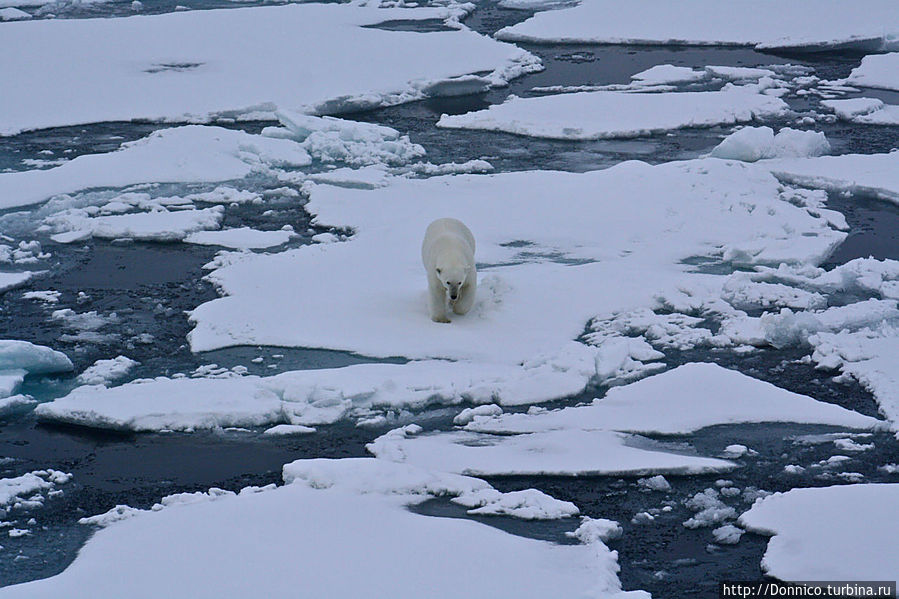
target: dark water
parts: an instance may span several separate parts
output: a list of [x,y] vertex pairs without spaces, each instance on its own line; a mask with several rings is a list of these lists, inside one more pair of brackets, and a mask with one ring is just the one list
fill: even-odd
[[[114,435],[83,429],[38,424],[30,415],[0,420],[0,457],[0,479],[47,467],[74,474],[62,493],[34,512],[33,535],[0,541],[0,586],[53,575],[69,564],[91,530],[75,523],[79,517],[101,513],[121,503],[144,509],[170,493],[278,483],[282,465],[298,458],[364,456],[364,445],[390,428],[358,428],[347,423],[323,427],[314,435],[269,438],[254,431],[184,434]],[[0,295],[0,338],[22,339],[61,349],[71,357],[78,373],[96,360],[124,354],[141,362],[130,377],[170,375],[213,363],[229,368],[241,364],[257,375],[295,369],[336,367],[374,360],[344,352],[263,347],[239,347],[197,355],[190,352],[184,339],[190,328],[186,312],[217,295],[203,277],[216,249],[186,244],[113,243],[98,241],[62,246],[35,235],[54,256],[50,272],[25,287]],[[625,535],[609,544],[620,556],[622,583],[626,589],[646,589],[658,597],[716,597],[718,579],[760,579],[760,561],[768,539],[747,533],[737,545],[713,545],[709,528],[687,529],[682,524],[691,514],[682,501],[726,478],[737,488],[776,491],[839,483],[813,464],[838,452],[831,443],[795,443],[795,436],[826,433],[834,429],[789,425],[711,427],[691,436],[655,439],[663,444],[687,444],[703,455],[719,455],[726,445],[742,442],[759,454],[737,459],[743,467],[725,476],[667,477],[673,489],[665,493],[643,491],[632,477],[493,477],[489,482],[504,491],[535,487],[578,506],[584,515],[619,520]],[[730,128],[693,129],[631,140],[572,142],[531,139],[501,133],[438,129],[434,126],[442,113],[457,114],[502,102],[509,94],[528,95],[536,86],[626,84],[632,74],[657,64],[751,66],[790,63],[814,68],[819,78],[834,79],[846,76],[861,60],[856,54],[770,55],[743,48],[672,48],[571,45],[525,45],[542,59],[547,69],[514,81],[509,87],[478,94],[429,100],[345,116],[394,127],[424,146],[432,163],[486,158],[500,171],[544,168],[577,171],[603,168],[630,158],[655,163],[698,156],[712,149]],[[832,375],[796,361],[806,352],[762,350],[747,355],[694,349],[690,352],[665,351],[669,368],[691,361],[712,361],[791,390],[875,416],[878,410],[871,395],[856,384],[833,382]],[[113,150],[162,126],[143,123],[106,123],[33,132],[0,140],[0,170],[33,168],[22,160],[64,158]],[[899,258],[899,208],[871,199],[832,197],[829,206],[844,213],[852,229],[848,240],[831,256],[828,267],[859,257]],[[307,243],[317,230],[298,204],[274,202],[228,210],[225,225],[272,229],[288,223],[303,234],[293,244]],[[883,152],[895,147],[899,129],[835,123],[818,123],[838,152]],[[848,468],[871,482],[899,481],[899,476],[884,474],[876,466],[899,460],[899,443],[887,433],[868,438],[876,448],[853,456]],[[96,331],[105,341],[65,340],[74,332],[47,317],[50,310],[63,308],[116,316]],[[577,520],[536,523],[492,516],[478,520],[519,535],[565,543]],[[465,23],[486,35],[531,15],[526,11],[509,11],[486,2]],[[61,18],[131,15],[130,1],[95,5],[61,4],[54,9]],[[42,400],[65,395],[74,385],[73,376],[28,379],[24,391]],[[439,517],[468,517],[460,507],[437,498],[415,509]],[[418,415],[415,421],[431,430],[452,428],[450,411],[439,410]],[[59,290],[60,302],[52,307],[21,299],[22,290]],[[382,28],[435,32],[441,23],[388,22]],[[604,394],[602,387],[551,405],[571,405]],[[145,2],[144,14],[172,11],[175,2]],[[239,2],[178,2],[196,8],[233,7]],[[0,230],[15,230],[19,218],[0,214]],[[815,100],[789,99],[799,113],[814,107]],[[802,475],[784,474],[786,463],[808,467]],[[257,132],[268,123],[223,124]],[[631,522],[639,512],[656,512],[652,522]],[[738,513],[749,507],[741,498],[727,499]],[[897,94],[864,92],[896,103]],[[41,18],[47,11],[28,9]],[[274,209],[275,219],[260,212]]]

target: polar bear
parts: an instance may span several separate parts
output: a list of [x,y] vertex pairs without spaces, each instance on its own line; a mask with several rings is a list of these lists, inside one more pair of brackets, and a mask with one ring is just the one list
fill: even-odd
[[427,273],[429,289],[429,310],[431,319],[436,322],[446,323],[450,322],[447,316],[447,302],[451,307],[453,312],[460,315],[467,314],[474,302],[477,284],[477,274],[474,260],[475,244],[474,236],[465,224],[455,218],[441,218],[432,222],[427,228],[422,245],[422,260]]

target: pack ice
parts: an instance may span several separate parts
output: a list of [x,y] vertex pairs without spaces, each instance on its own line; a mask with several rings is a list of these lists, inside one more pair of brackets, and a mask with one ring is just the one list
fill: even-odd
[[[268,256],[246,256],[208,275],[226,297],[201,305],[192,312],[191,346],[196,352],[234,345],[272,345],[332,348],[381,357],[446,358],[508,364],[565,363],[595,374],[595,354],[572,342],[592,315],[643,305],[662,289],[677,285],[687,267],[680,262],[697,255],[742,264],[819,262],[846,236],[830,226],[820,211],[816,215],[781,198],[783,189],[771,175],[741,164],[713,159],[653,166],[633,161],[591,173],[526,172],[497,175],[440,177],[423,180],[394,179],[390,185],[374,190],[343,189],[325,185],[313,186],[307,207],[319,225],[352,228],[356,234],[345,243],[313,245]],[[415,247],[429,221],[450,214],[467,223],[478,239],[479,301],[471,313],[437,332],[426,315],[421,266],[408,248]],[[320,281],[313,289],[302,282]],[[638,270],[647,277],[627,276]],[[262,298],[254,290],[267,289]]]
[[280,108],[329,113],[404,102],[459,89],[483,89],[540,67],[538,59],[524,51],[462,28],[425,34],[368,27],[388,20],[448,19],[459,15],[451,9],[385,9],[333,4],[293,4],[281,6],[175,12],[161,15],[71,20],[41,20],[6,23],[0,42],[0,81],[17,81],[0,95],[0,135],[11,135],[25,130],[85,123],[139,119],[184,122],[207,121],[218,116],[270,116]]
[[[179,595],[195,597],[248,596],[311,596],[469,597],[486,599],[501,596],[529,597],[648,598],[646,592],[623,592],[617,576],[617,555],[595,536],[580,544],[562,545],[515,536],[470,520],[421,516],[406,508],[436,494],[465,496],[467,503],[492,491],[483,481],[432,473],[371,460],[303,460],[284,466],[285,486],[249,487],[237,494],[220,490],[166,497],[151,510],[138,510],[122,506],[84,522],[103,524],[65,571],[51,578],[0,589],[0,598],[21,597],[156,597],[177,588]],[[353,563],[352,576],[334,565]]]
[[776,0],[740,0],[724,3],[713,0],[699,0],[687,3],[671,3],[664,0],[639,0],[622,5],[612,0],[585,0],[575,7],[538,13],[526,21],[500,30],[496,35],[497,39],[546,43],[573,43],[707,45],[743,45],[763,49],[790,49],[796,51],[819,51],[825,49],[889,50],[897,47],[899,35],[899,6],[889,0],[865,0],[849,8],[838,0],[799,0],[785,4]]

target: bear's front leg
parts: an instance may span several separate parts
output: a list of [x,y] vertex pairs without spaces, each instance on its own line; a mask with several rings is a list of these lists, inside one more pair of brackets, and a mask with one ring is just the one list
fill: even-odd
[[450,321],[446,314],[446,300],[444,288],[443,289],[442,283],[437,290],[432,285],[429,291],[429,308],[431,320],[435,322],[444,323],[449,323]]
[[472,283],[467,282],[461,287],[459,297],[453,305],[453,312],[459,315],[464,315],[470,310],[474,303],[476,294],[476,280],[471,282]]

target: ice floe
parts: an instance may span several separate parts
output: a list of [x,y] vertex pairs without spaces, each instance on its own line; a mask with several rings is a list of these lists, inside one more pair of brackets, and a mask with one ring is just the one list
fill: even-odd
[[[841,376],[854,378],[873,393],[881,410],[895,429],[899,420],[899,385],[891,365],[898,351],[896,330],[899,325],[899,264],[895,260],[855,259],[828,271],[808,266],[756,267],[754,272],[738,272],[725,277],[686,279],[679,291],[671,295],[659,294],[655,308],[615,314],[593,321],[586,341],[602,345],[616,339],[637,343],[648,342],[660,350],[702,347],[740,349],[750,347],[805,347],[810,354],[804,359],[823,370],[840,370]],[[716,333],[700,324],[705,317],[720,324]],[[761,315],[751,316],[743,310],[759,310]]]
[[0,209],[19,207],[39,203],[55,195],[102,187],[121,187],[140,183],[163,182],[198,183],[240,179],[254,171],[265,170],[274,166],[302,166],[311,163],[311,157],[300,145],[290,140],[273,139],[218,127],[190,125],[156,131],[145,138],[125,144],[116,152],[80,156],[62,165],[50,169],[0,174]]
[[104,239],[113,239],[126,238],[141,241],[160,241],[167,242],[183,240],[193,233],[219,228],[224,216],[224,207],[214,206],[203,209],[177,210],[167,210],[98,216],[89,216],[86,209],[68,209],[49,217],[44,220],[45,227],[54,232],[53,239],[61,244],[79,241],[92,237]]
[[[490,487],[483,482],[420,473],[371,460],[315,460],[286,466],[284,479],[293,482],[282,487],[248,488],[238,494],[216,490],[165,498],[156,510],[135,510],[122,506],[97,521],[105,526],[86,543],[71,566],[55,577],[0,589],[1,597],[52,597],[64,592],[67,597],[128,596],[154,596],[174,588],[189,596],[253,595],[294,596],[299,589],[310,596],[470,597],[483,599],[509,595],[522,598],[555,596],[588,597],[649,597],[643,592],[623,593],[617,575],[617,556],[598,537],[581,544],[561,545],[514,536],[482,524],[454,518],[435,518],[411,513],[405,506],[429,497],[422,493],[428,475],[436,487]],[[347,577],[343,564],[354,563],[354,574]],[[265,539],[258,544],[247,539]]]
[[214,245],[236,249],[261,249],[279,246],[289,241],[297,235],[291,230],[283,230],[265,231],[257,230],[247,227],[241,227],[216,231],[207,230],[194,232],[184,237],[184,242],[205,245]]
[[559,519],[579,515],[579,509],[571,503],[555,499],[535,489],[501,493],[481,479],[423,469],[412,465],[371,458],[347,458],[343,459],[302,459],[285,465],[283,469],[284,481],[289,484],[299,481],[313,488],[342,490],[365,494],[411,495],[418,501],[433,497],[450,497],[452,502],[466,507],[471,515],[502,515],[531,520]]
[[863,196],[872,196],[899,203],[899,150],[888,153],[876,154],[846,154],[838,156],[824,156],[816,158],[777,160],[765,165],[780,179],[794,184]]
[[20,272],[0,272],[0,293],[23,285],[33,278],[36,273],[31,271],[22,271]]
[[755,86],[736,87],[732,86],[720,91],[655,93],[629,93],[614,91],[592,91],[527,98],[511,97],[501,104],[493,105],[486,109],[461,115],[442,115],[437,127],[492,130],[537,137],[586,140],[645,136],[686,127],[701,127],[739,123],[782,115],[788,111],[788,105],[778,98],[758,93]]
[[[440,177],[423,180],[395,179],[389,186],[373,190],[344,189],[325,185],[311,187],[308,208],[320,225],[354,229],[355,233],[347,242],[314,245],[269,256],[245,256],[213,271],[208,277],[227,296],[199,306],[190,316],[197,326],[190,334],[191,349],[202,351],[234,345],[266,345],[324,347],[375,356],[435,357],[512,364],[546,363],[572,373],[596,374],[596,351],[572,342],[594,314],[647,305],[663,289],[681,284],[685,259],[699,255],[744,264],[820,261],[845,237],[825,219],[829,212],[820,208],[814,217],[806,208],[791,204],[773,177],[745,165],[711,159],[655,166],[631,161],[606,170],[581,174],[532,172],[497,175]],[[448,326],[432,323],[426,315],[425,280],[417,249],[429,221],[450,214],[464,220],[478,238],[479,285],[477,302],[471,313]],[[525,212],[528,218],[499,218]],[[653,276],[629,277],[636,270]],[[304,281],[317,281],[313,290]]]
[[865,56],[859,66],[852,71],[847,79],[848,84],[864,87],[899,90],[899,52],[891,52],[893,53]]
[[378,458],[410,464],[433,470],[476,476],[505,475],[640,475],[661,473],[690,474],[729,471],[737,466],[731,462],[710,458],[678,454],[636,446],[628,435],[605,430],[563,430],[517,435],[492,435],[463,431],[441,432],[412,435],[402,429],[395,429],[367,444],[367,449]]
[[127,375],[139,363],[125,356],[120,356],[110,359],[98,360],[92,365],[83,371],[77,378],[78,382],[85,385],[98,385],[110,383]]
[[44,253],[40,242],[36,240],[24,241],[24,240],[13,246],[5,244],[0,244],[0,262],[20,265],[25,264],[33,264],[50,257],[50,253]]
[[[0,340],[0,399],[13,395],[18,389],[28,374],[45,374],[67,372],[73,370],[73,365],[69,358],[63,353],[44,346],[36,345],[29,342],[17,340]],[[7,402],[6,408],[12,407],[11,403]]]
[[33,17],[29,13],[13,7],[0,8],[0,21],[13,21],[30,19]]
[[622,6],[612,0],[585,0],[575,7],[538,13],[526,21],[501,29],[495,36],[501,40],[547,43],[584,43],[674,45],[742,45],[765,49],[784,49],[814,51],[845,48],[880,51],[897,47],[899,33],[899,7],[889,0],[865,0],[850,11],[838,1],[799,0],[785,5],[774,0],[755,1],[745,0],[721,4],[711,0],[672,4],[661,0],[642,0]]
[[762,568],[770,576],[783,580],[892,580],[899,568],[899,562],[895,550],[895,541],[899,532],[899,523],[894,516],[896,503],[899,499],[899,484],[861,484],[791,490],[764,498],[739,517],[740,525],[751,531],[772,536],[762,562]]
[[6,384],[11,382],[17,385],[21,382],[14,379],[14,376],[0,374],[0,386],[4,386],[0,391],[0,417],[4,417],[22,412],[26,412],[39,403],[30,396],[20,394],[14,395],[8,395]]
[[346,120],[328,116],[320,117],[281,109],[276,115],[282,126],[264,128],[261,135],[276,138],[291,139],[298,142],[314,158],[325,163],[338,162],[352,166],[359,167],[375,164],[394,166],[403,165],[426,154],[423,147],[410,141],[409,137],[392,128],[376,124]]
[[38,418],[93,427],[133,431],[188,430],[233,427],[259,427],[283,424],[302,425],[326,424],[345,417],[364,420],[374,410],[421,408],[432,404],[485,403],[497,401],[510,404],[539,402],[576,393],[583,388],[586,379],[582,374],[559,371],[548,365],[521,366],[462,362],[422,361],[405,364],[369,364],[338,368],[287,372],[273,377],[239,376],[230,371],[225,378],[163,378],[137,381],[116,387],[83,386],[75,389],[69,395],[41,405],[36,411]]
[[794,422],[840,426],[851,428],[874,428],[882,423],[873,418],[776,387],[771,384],[710,363],[694,363],[623,386],[610,389],[604,398],[594,400],[591,405],[529,414],[476,415],[466,426],[466,430],[497,433],[527,433],[560,430],[609,430],[664,434],[686,434],[712,425],[757,422]]
[[[820,103],[826,107],[832,109],[839,118],[856,123],[878,125],[899,125],[899,106],[886,104],[881,100],[874,98],[863,98],[836,100],[824,100]],[[896,65],[899,66],[899,60]]]
[[57,487],[70,481],[73,475],[52,469],[29,472],[17,477],[0,479],[0,512],[25,511],[39,507],[45,502],[46,498],[58,490]]
[[831,147],[824,134],[820,132],[795,130],[791,128],[783,128],[775,135],[772,128],[764,126],[760,127],[744,127],[731,134],[712,150],[710,156],[718,158],[740,160],[746,162],[754,162],[765,158],[815,157],[830,153]]
[[[0,97],[0,136],[31,129],[106,121],[142,119],[188,122],[207,121],[218,116],[270,117],[276,108],[328,113],[399,103],[453,91],[457,87],[501,85],[513,77],[540,68],[538,58],[512,45],[501,43],[462,27],[447,31],[425,33],[386,30],[371,26],[388,20],[448,19],[460,14],[452,8],[386,9],[334,4],[294,4],[283,6],[191,11],[122,18],[39,20],[6,24],[0,43],[0,54],[7,58],[0,69],[0,80],[18,82]],[[251,46],[235,42],[235,31],[240,39],[256,40]],[[317,59],[296,61],[311,55]]]

